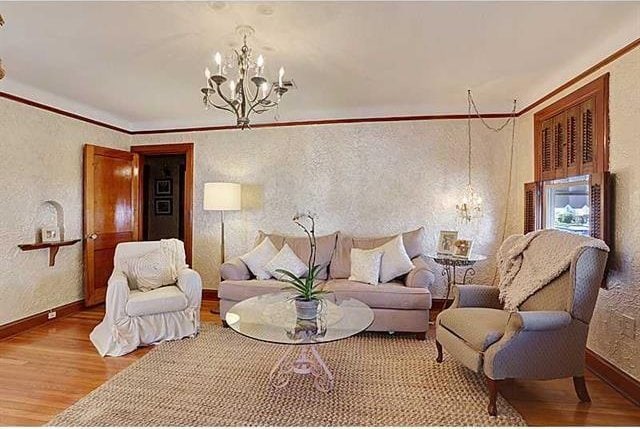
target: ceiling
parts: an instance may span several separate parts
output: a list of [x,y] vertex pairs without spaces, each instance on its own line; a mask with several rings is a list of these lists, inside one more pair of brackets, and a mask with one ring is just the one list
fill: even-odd
[[[233,118],[227,112],[203,110],[200,88],[204,85],[203,67],[212,67],[212,53],[239,46],[235,30],[238,25],[251,25],[256,30],[248,45],[266,58],[266,71],[275,79],[280,64],[286,68],[286,76],[294,79],[299,89],[287,93],[280,109],[280,121],[391,116],[466,113],[466,90],[471,88],[482,112],[508,112],[515,97],[522,108],[640,36],[640,2],[270,2],[266,3],[246,2],[1,2],[0,10],[7,24],[0,30],[0,55],[8,76],[0,82],[0,90],[131,130],[159,129],[234,124]],[[253,122],[274,122],[274,113],[265,113]]]

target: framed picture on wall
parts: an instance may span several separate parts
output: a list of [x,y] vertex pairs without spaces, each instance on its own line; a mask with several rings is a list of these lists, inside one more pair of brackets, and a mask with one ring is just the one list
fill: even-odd
[[172,179],[168,178],[170,179],[156,179],[155,182],[155,195],[160,196],[171,196],[172,194]]
[[168,198],[164,198],[160,199],[155,199],[155,215],[172,215],[172,200]]

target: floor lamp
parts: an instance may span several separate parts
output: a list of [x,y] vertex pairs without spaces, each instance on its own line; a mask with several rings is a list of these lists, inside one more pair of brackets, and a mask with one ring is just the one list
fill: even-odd
[[221,264],[225,262],[225,243],[224,214],[225,211],[236,211],[241,209],[241,185],[236,183],[230,183],[214,182],[214,183],[204,183],[204,210],[220,212],[221,226]]

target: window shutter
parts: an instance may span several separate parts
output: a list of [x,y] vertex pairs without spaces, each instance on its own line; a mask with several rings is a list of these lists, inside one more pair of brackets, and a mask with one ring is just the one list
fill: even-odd
[[540,228],[541,226],[541,189],[540,182],[524,183],[524,232],[525,234]]
[[567,111],[566,118],[566,166],[567,170],[566,173],[568,177],[578,175],[580,170],[580,165],[578,157],[579,152],[581,149],[579,143],[581,137],[578,132],[579,128],[580,114],[580,107],[575,107]]
[[594,117],[594,111],[595,99],[589,99],[581,105],[582,123],[581,121],[582,129],[582,167],[583,165],[582,171],[585,173],[594,171],[595,150],[594,141],[595,134]]
[[610,206],[609,202],[610,186],[610,175],[607,171],[602,173],[594,173],[589,175],[590,214],[590,236],[601,239],[609,244],[609,216]]
[[541,132],[541,170],[543,179],[552,179],[554,176],[553,153],[553,120],[543,121]]

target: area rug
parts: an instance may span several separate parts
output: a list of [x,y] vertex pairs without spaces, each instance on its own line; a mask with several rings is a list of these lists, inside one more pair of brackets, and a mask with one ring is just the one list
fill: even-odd
[[206,324],[196,338],[163,343],[52,420],[48,425],[57,426],[385,426],[522,426],[526,423],[516,410],[500,397],[498,401],[499,417],[489,417],[486,411],[487,393],[482,378],[445,355],[445,362],[435,363],[435,348],[433,340],[420,341],[413,338],[370,333],[319,346],[319,350],[335,375],[335,389],[328,394],[314,390],[312,378],[296,375],[288,386],[275,391],[268,383],[269,371],[287,347],[248,339],[227,328]]

